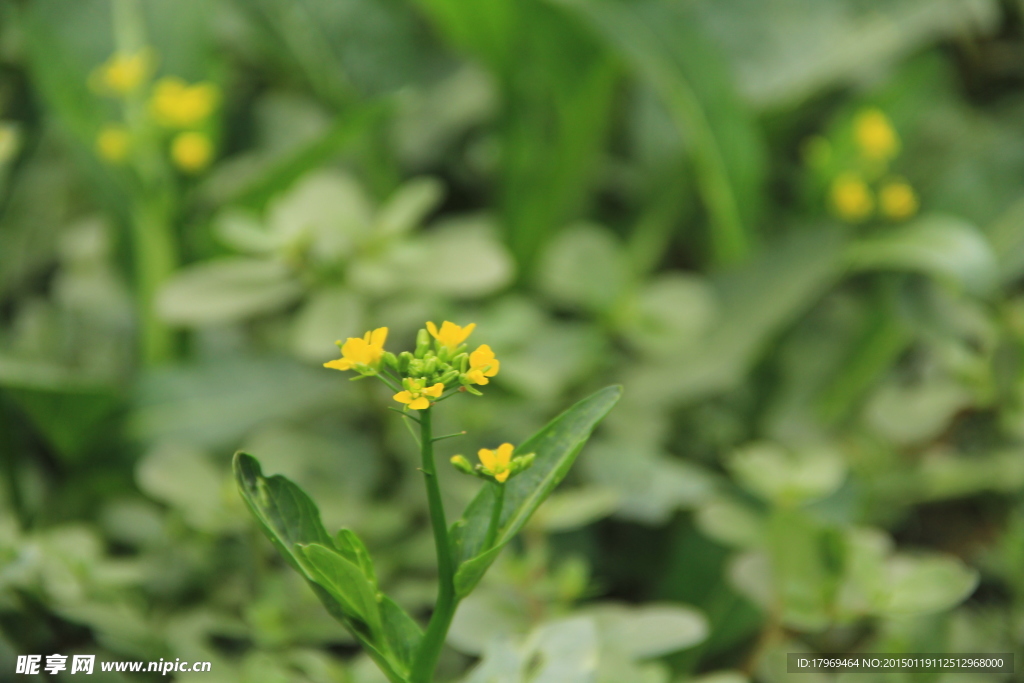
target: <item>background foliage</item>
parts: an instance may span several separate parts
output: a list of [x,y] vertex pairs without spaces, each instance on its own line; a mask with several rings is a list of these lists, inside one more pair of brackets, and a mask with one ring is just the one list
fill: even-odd
[[[376,389],[319,368],[337,353],[331,342],[382,324],[407,341],[424,320],[474,321],[503,363],[485,398],[442,412],[439,431],[471,430],[442,455],[524,438],[567,403],[613,381],[626,393],[563,486],[460,609],[441,666],[443,680],[625,683],[782,681],[786,652],[1020,652],[1024,631],[1024,217],[1024,5],[1010,0],[178,0],[8,0],[0,5],[0,456],[0,680],[20,653],[97,653],[100,659],[210,659],[203,681],[378,682],[379,676],[254,527],[229,479],[230,453],[243,447],[318,499],[328,528],[353,527],[373,551],[382,587],[419,617],[433,602],[433,554],[413,444]],[[215,84],[221,97],[201,126],[213,156],[189,169],[164,133],[136,133],[125,159],[96,148],[105,126],[142,111],[90,88],[90,74],[116,52],[152,46],[154,75]],[[920,209],[909,221],[875,214],[847,224],[834,195],[836,179],[862,167],[854,132],[863,111],[882,111],[899,135],[899,156],[864,172],[871,194],[892,177],[913,187]],[[452,510],[472,497],[473,483],[443,472]]]

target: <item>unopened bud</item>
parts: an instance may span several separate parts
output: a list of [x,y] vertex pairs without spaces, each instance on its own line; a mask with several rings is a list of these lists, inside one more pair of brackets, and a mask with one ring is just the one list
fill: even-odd
[[404,375],[408,374],[409,367],[410,363],[414,358],[413,354],[407,351],[402,351],[398,357],[398,369],[400,374]]
[[459,375],[458,370],[452,369],[442,375],[438,380],[440,382],[447,386],[451,385],[453,383],[458,379]]
[[420,377],[424,375],[425,365],[424,361],[418,358],[414,358],[410,361],[407,374],[414,377]]
[[451,363],[454,367],[458,368],[461,373],[465,373],[468,369],[469,365],[469,358],[467,353],[460,353],[452,359]]
[[385,364],[391,368],[398,369],[399,365],[397,357],[391,352],[385,352],[383,358]]
[[535,453],[530,453],[512,458],[513,474],[517,474],[527,469],[533,465],[536,456]]
[[457,469],[463,473],[476,476],[476,473],[473,467],[466,458],[461,455],[455,455],[450,459],[450,463]]
[[423,374],[426,376],[432,375],[437,372],[439,365],[439,361],[437,356],[431,356],[425,360],[424,366],[424,370]]
[[423,358],[426,353],[431,349],[431,338],[429,332],[425,329],[420,329],[417,334],[415,354],[414,354],[416,358]]

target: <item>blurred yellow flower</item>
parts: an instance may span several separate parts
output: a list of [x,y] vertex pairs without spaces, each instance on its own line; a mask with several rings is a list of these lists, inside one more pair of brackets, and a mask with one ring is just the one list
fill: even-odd
[[[355,368],[361,371],[375,371],[379,368],[381,360],[384,354],[384,345],[388,332],[388,327],[382,327],[366,333],[363,338],[348,338],[341,348],[342,358],[324,363],[324,367],[345,371]],[[359,366],[363,366],[362,370]]]
[[900,145],[899,137],[885,113],[876,108],[870,108],[859,113],[856,117],[854,123],[855,138],[862,155],[869,160],[881,162],[887,162],[897,155]]
[[476,327],[476,323],[471,323],[463,327],[455,324],[448,321],[444,321],[439,331],[434,322],[427,322],[426,325],[430,334],[444,346],[450,350],[454,351],[458,346],[464,342]]
[[470,382],[481,385],[485,385],[489,383],[489,378],[498,374],[500,367],[500,363],[489,346],[485,344],[480,346],[470,354],[469,359],[470,368],[466,375]]
[[399,403],[406,404],[409,409],[418,410],[422,410],[430,407],[430,401],[428,397],[432,398],[436,398],[440,397],[444,389],[444,384],[439,382],[429,387],[424,388],[425,380],[421,379],[410,379],[405,380],[405,385],[409,388],[397,393],[392,397]]
[[202,133],[196,132],[185,132],[176,136],[171,145],[171,158],[178,168],[189,173],[193,173],[203,170],[210,162],[213,155],[213,147],[209,137]]
[[127,127],[119,124],[109,124],[102,128],[96,139],[95,148],[99,157],[108,163],[117,164],[123,163],[128,157],[131,147],[131,135]]
[[874,200],[871,192],[867,185],[858,175],[851,173],[843,173],[833,181],[830,192],[832,204],[838,215],[845,220],[852,222],[859,222],[869,217],[874,208]]
[[149,104],[151,114],[158,124],[170,128],[186,128],[200,123],[212,114],[219,102],[219,90],[213,83],[205,82],[189,85],[178,77],[165,77],[156,83]]
[[478,456],[482,466],[482,472],[493,477],[497,482],[502,483],[508,479],[512,470],[511,463],[511,459],[514,447],[511,443],[503,443],[496,449],[479,449]]
[[137,89],[149,76],[155,60],[153,49],[145,48],[134,53],[119,52],[114,54],[103,64],[93,71],[89,80],[92,90],[105,94],[124,95]]
[[888,218],[894,220],[906,220],[915,214],[919,207],[919,201],[914,189],[904,181],[894,181],[887,183],[879,192],[879,202],[882,213]]

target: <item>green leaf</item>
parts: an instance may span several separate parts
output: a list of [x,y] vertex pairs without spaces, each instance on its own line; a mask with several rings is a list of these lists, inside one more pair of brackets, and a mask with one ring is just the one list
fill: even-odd
[[383,623],[384,635],[391,651],[407,669],[411,667],[416,652],[423,637],[422,629],[406,612],[389,597],[383,596],[379,606]]
[[319,544],[304,545],[299,543],[296,550],[305,561],[304,567],[310,577],[331,594],[345,609],[347,613],[354,615],[367,624],[375,641],[382,633],[382,621],[375,588],[370,582],[362,569],[331,547]]
[[494,548],[487,550],[483,547],[494,504],[493,486],[485,486],[467,507],[461,519],[453,528],[453,549],[458,569],[455,576],[456,593],[460,598],[468,595],[501,550],[519,531],[534,512],[564,477],[593,430],[620,398],[622,391],[620,386],[609,386],[572,406],[516,449],[516,454],[535,453],[536,457],[532,467],[506,483],[505,501],[500,519],[498,536]]
[[159,292],[156,303],[158,313],[167,322],[184,325],[202,325],[212,323],[238,321],[252,316],[277,310],[297,300],[302,294],[303,288],[287,266],[277,261],[242,258],[226,258],[206,262],[180,271]]
[[372,585],[376,588],[376,576],[372,561],[366,547],[354,532],[346,528],[342,528],[335,537],[335,547],[349,561],[359,567],[363,574]]
[[250,455],[237,451],[233,461],[233,467],[240,494],[268,538],[283,556],[308,582],[329,613],[353,633],[392,683],[404,683],[404,677],[398,673],[395,659],[377,636],[381,633],[382,623],[375,590],[361,570],[335,551],[334,543],[322,525],[317,506],[301,488],[282,476],[263,477],[258,460]]
[[972,225],[956,218],[945,216],[930,216],[877,236],[859,240],[849,245],[847,255],[848,264],[856,270],[904,270],[926,274],[951,283],[969,292],[983,295],[993,287],[998,271],[995,255],[984,235]]

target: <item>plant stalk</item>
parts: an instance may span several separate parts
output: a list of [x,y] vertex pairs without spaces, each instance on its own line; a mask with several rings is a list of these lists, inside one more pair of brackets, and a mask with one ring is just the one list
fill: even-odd
[[435,542],[438,566],[438,591],[436,605],[420,646],[414,659],[410,674],[410,683],[431,683],[434,671],[457,605],[454,589],[454,569],[445,514],[434,461],[431,415],[432,407],[420,412],[420,441],[423,471],[428,499],[429,510]]
[[504,501],[505,487],[504,483],[492,482],[495,492],[495,501],[484,545],[484,550],[489,550],[494,546],[496,539],[502,510]]

